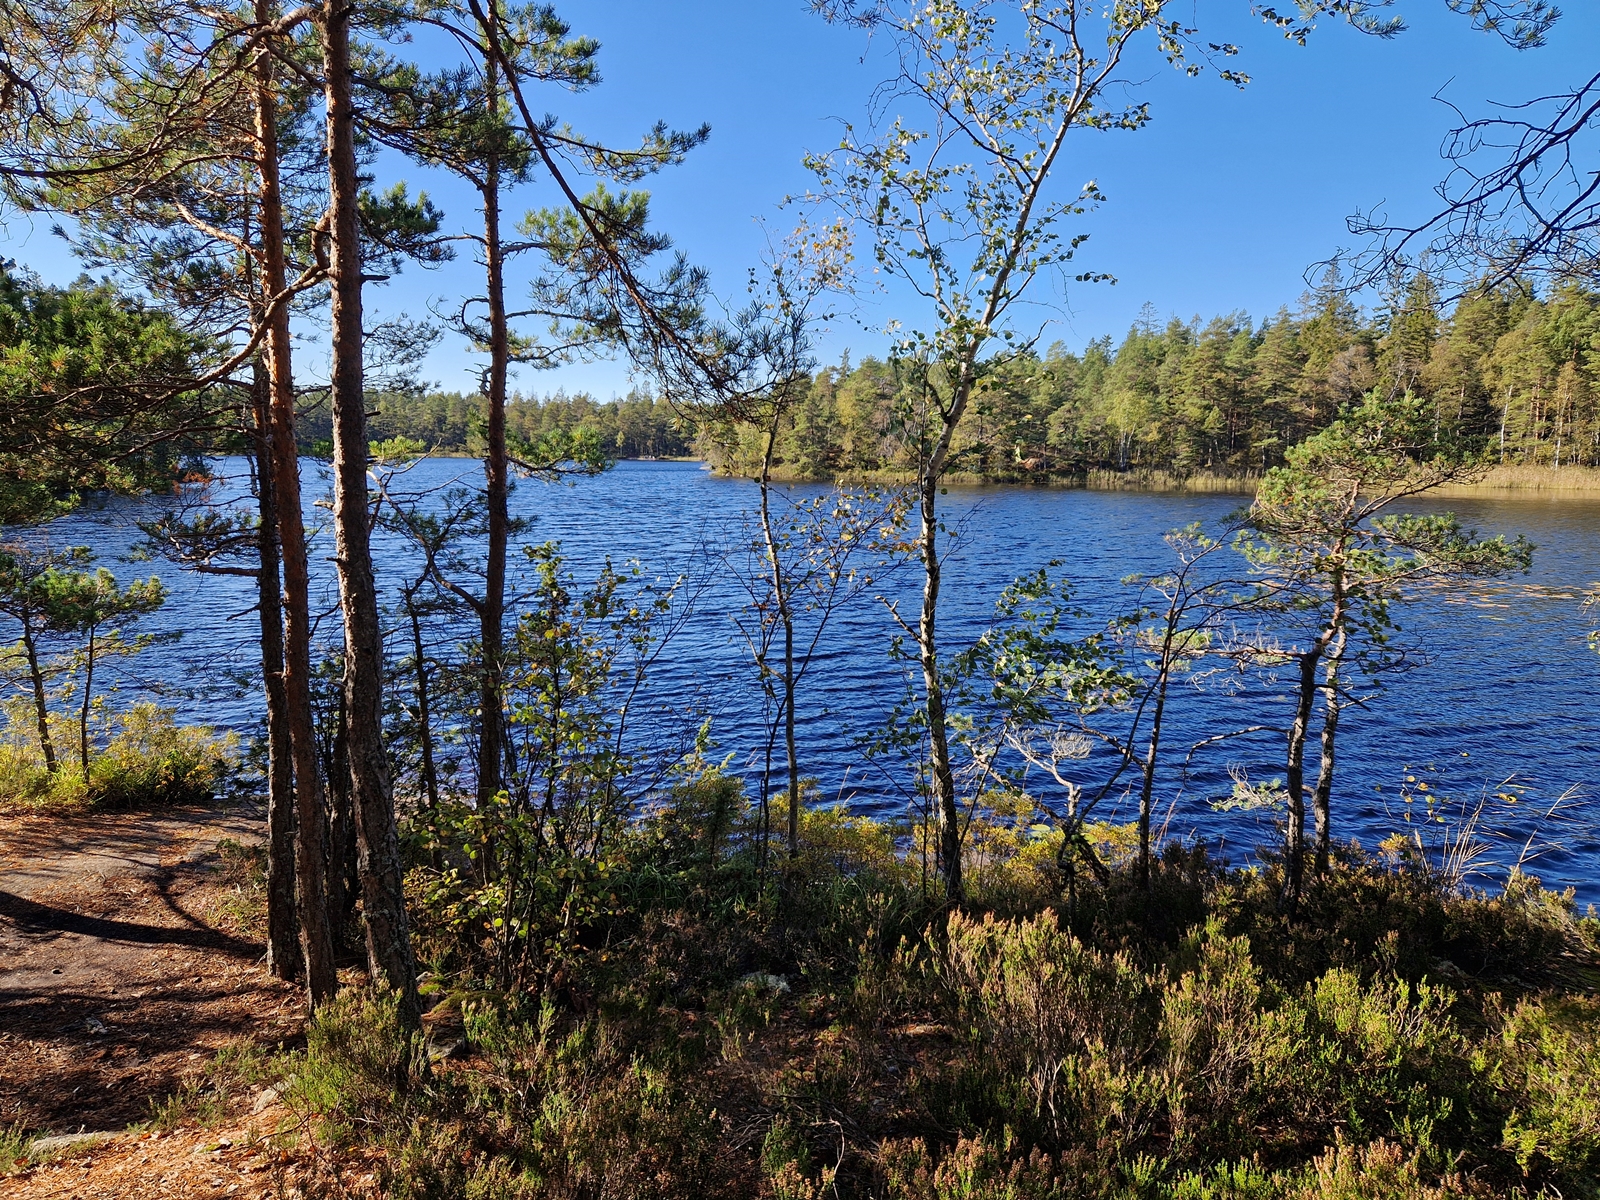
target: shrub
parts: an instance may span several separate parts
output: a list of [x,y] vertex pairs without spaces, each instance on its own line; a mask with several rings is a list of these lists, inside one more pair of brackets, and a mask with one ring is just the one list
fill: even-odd
[[1137,1145],[1154,1115],[1161,1087],[1145,1064],[1156,1040],[1151,981],[1124,953],[1107,954],[1089,947],[1061,928],[1053,911],[1047,910],[1033,919],[1010,921],[952,915],[945,929],[945,945],[935,954],[935,967],[955,1016],[978,1054],[978,1067],[990,1086],[996,1117],[1007,1108],[1012,1091],[1042,1135],[1059,1144],[1078,1142],[1092,1147],[1114,1141],[1125,1146]]
[[1008,1132],[995,1142],[981,1137],[960,1139],[950,1151],[939,1155],[917,1140],[886,1141],[881,1153],[887,1200],[1062,1200],[1082,1194],[1078,1187],[1069,1187],[1059,1162],[1037,1149],[1025,1153],[1015,1146]]
[[346,991],[318,1009],[306,1032],[307,1046],[284,1093],[285,1103],[307,1123],[314,1123],[324,1140],[338,1146],[354,1140],[358,1130],[390,1131],[408,1126],[419,1081],[416,1073],[427,1061],[422,1035],[408,1032],[402,1026],[397,995],[370,990]]
[[717,1145],[721,1127],[714,1113],[667,1070],[627,1051],[604,1022],[589,1020],[561,1033],[552,1007],[546,1003],[533,1025],[483,1008],[467,1012],[467,1035],[489,1057],[499,1088],[479,1093],[473,1106],[482,1123],[481,1137],[505,1163],[494,1168],[493,1187],[483,1195],[538,1197],[542,1200],[685,1200],[729,1194],[726,1156]]
[[1493,1079],[1505,1095],[1509,1112],[1503,1127],[1503,1144],[1525,1172],[1554,1176],[1582,1195],[1600,1194],[1600,1054],[1600,1000],[1590,997],[1520,1002],[1505,1020],[1491,1046]]
[[1174,1150],[1201,1150],[1212,1159],[1249,1149],[1256,1116],[1255,1076],[1261,1053],[1260,1014],[1263,992],[1260,972],[1251,959],[1248,938],[1227,936],[1215,918],[1202,929],[1191,932],[1180,948],[1178,965],[1190,965],[1163,991],[1161,1027]]
[[[150,807],[208,803],[239,767],[238,735],[216,733],[207,726],[177,726],[172,709],[141,702],[103,720],[104,748],[91,756],[87,779],[75,756],[62,761],[55,772],[48,771],[31,726],[8,706],[5,730],[0,736],[0,799],[37,803],[88,803],[113,807]],[[69,723],[54,717],[51,722],[68,732]]]
[[1314,1161],[1311,1177],[1303,1186],[1292,1193],[1292,1200],[1452,1200],[1459,1197],[1488,1197],[1494,1195],[1493,1190],[1452,1175],[1437,1184],[1428,1183],[1420,1166],[1421,1154],[1407,1152],[1397,1144],[1380,1139],[1366,1146],[1354,1146],[1341,1141]]
[[120,715],[115,733],[99,756],[91,758],[87,791],[90,802],[111,806],[134,807],[208,803],[238,764],[238,738],[232,732],[219,737],[208,727],[175,725],[172,710],[145,703],[136,705]]
[[1274,1107],[1280,1138],[1326,1137],[1326,1131],[1339,1126],[1363,1137],[1398,1136],[1411,1147],[1432,1147],[1436,1128],[1459,1115],[1458,1104],[1469,1081],[1464,1039],[1450,1015],[1451,993],[1423,984],[1414,988],[1394,976],[1367,984],[1353,969],[1336,968],[1262,1016],[1257,1083],[1263,1100]]

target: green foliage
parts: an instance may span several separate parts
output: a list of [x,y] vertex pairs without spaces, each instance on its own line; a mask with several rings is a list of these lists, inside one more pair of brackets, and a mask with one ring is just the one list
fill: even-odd
[[1047,910],[1035,918],[1015,923],[986,918],[980,922],[956,914],[949,920],[944,947],[934,961],[960,1021],[973,1042],[995,1100],[1029,1121],[1041,1136],[1057,1143],[1082,1137],[1092,1145],[1113,1131],[1103,1125],[1114,1110],[1123,1120],[1122,1136],[1137,1139],[1157,1098],[1156,1081],[1142,1066],[1156,1026],[1146,977],[1126,955],[1101,953],[1059,928],[1054,912]]
[[[619,689],[625,697],[652,645],[654,622],[667,610],[671,595],[607,565],[585,590],[573,581],[556,544],[545,544],[526,551],[537,575],[533,593],[511,636],[503,670],[507,714],[506,789],[486,804],[443,804],[426,835],[442,853],[439,867],[418,876],[421,897],[441,931],[447,931],[452,963],[516,992],[560,976],[582,952],[581,941],[605,915],[612,894],[617,844],[625,829],[628,799],[620,784],[632,765],[617,735],[627,712],[614,707]],[[702,853],[713,860],[731,819],[731,809],[712,826],[694,805],[702,795],[727,798],[731,779],[718,782],[714,772],[673,792],[677,803],[693,809],[693,820],[661,827],[675,846],[675,827],[710,837]]]
[[[1412,392],[1426,413],[1428,437],[1482,452],[1494,466],[1595,466],[1600,413],[1600,293],[1570,286],[1533,301],[1521,290],[1466,297],[1447,316],[1431,311],[1432,333],[1417,314],[1426,297],[1410,298],[1410,313],[1361,315],[1339,293],[1340,280],[1331,277],[1289,309],[1256,323],[1241,313],[1161,326],[1147,313],[1116,346],[1109,337],[1092,341],[1079,353],[1054,344],[1044,353],[1020,352],[991,368],[951,449],[951,471],[991,481],[1082,480],[1106,472],[1171,482],[1209,474],[1248,478],[1283,463],[1285,450],[1326,427],[1340,411],[1376,387],[1385,395]],[[915,440],[905,421],[918,383],[912,375],[872,359],[819,371],[781,432],[777,455],[781,475],[827,480],[871,474],[902,476],[915,472]],[[749,474],[759,450],[753,429],[748,436],[703,446],[713,461],[738,474]]]
[[294,1072],[284,1088],[285,1102],[330,1145],[343,1146],[356,1136],[391,1148],[383,1167],[383,1194],[398,1197],[568,1197],[579,1200],[735,1195],[717,1186],[725,1172],[714,1155],[718,1122],[670,1073],[626,1052],[606,1025],[588,1022],[561,1029],[547,1006],[532,1021],[485,1007],[468,1007],[466,1033],[484,1056],[492,1076],[474,1079],[422,1072],[423,1042],[401,1030],[394,1000],[374,993],[350,993],[321,1009],[309,1029],[305,1054],[289,1063]]
[[1108,880],[1081,879],[1070,923],[1049,907],[1050,873],[1028,865],[1029,841],[989,843],[995,871],[1039,873],[1038,891],[1004,890],[1018,916],[929,910],[899,829],[827,808],[805,812],[801,851],[765,888],[755,870],[748,805],[727,776],[701,768],[676,783],[670,799],[615,838],[568,956],[524,991],[474,991],[470,973],[436,979],[444,1010],[459,1009],[471,1059],[429,1079],[396,1076],[404,1041],[381,1005],[318,1018],[345,1031],[311,1038],[313,1053],[343,1065],[306,1067],[336,1134],[385,1144],[394,1195],[747,1195],[762,1187],[778,1197],[1102,1197],[1106,1200],[1286,1200],[1418,1196],[1591,1195],[1600,1140],[1595,1007],[1564,963],[1593,957],[1570,906],[1522,879],[1496,897],[1455,891],[1380,858],[1337,860],[1293,921],[1282,911],[1271,870],[1227,871],[1171,851],[1155,859],[1149,897],[1110,853]]
[[196,398],[188,388],[212,349],[168,316],[85,279],[66,289],[46,286],[0,261],[0,400],[8,414],[8,435],[0,456],[0,525],[51,515],[60,500],[87,489],[142,490],[170,486],[184,455],[194,450],[196,440],[176,432],[196,423]]
[[997,1142],[981,1137],[962,1137],[949,1152],[939,1156],[918,1140],[906,1140],[886,1143],[882,1151],[886,1195],[894,1200],[1064,1200],[1081,1194],[1067,1177],[1062,1165],[1036,1148],[1025,1154],[1008,1132]]
[[18,1122],[7,1126],[0,1126],[0,1175],[8,1175],[27,1168],[27,1151],[31,1139]]
[[236,733],[218,734],[208,727],[176,725],[173,710],[142,702],[112,718],[113,731],[103,750],[91,760],[86,795],[91,803],[115,807],[144,807],[203,804],[215,798],[239,766],[239,743]]
[[1311,1179],[1291,1193],[1298,1200],[1447,1200],[1451,1198],[1495,1195],[1493,1191],[1459,1175],[1446,1176],[1435,1185],[1430,1181],[1420,1153],[1383,1139],[1364,1145],[1347,1143],[1341,1138],[1337,1144],[1315,1160]]
[[[88,804],[119,808],[147,808],[208,803],[224,790],[239,768],[241,755],[237,734],[218,734],[209,727],[176,725],[173,710],[143,701],[120,711],[95,710],[91,732],[105,747],[92,753],[87,777],[75,761],[62,764],[55,772],[48,770],[41,754],[33,714],[25,701],[11,700],[4,707],[4,727],[0,731],[0,800],[41,804]],[[65,717],[52,717],[52,724],[59,734],[74,732]]]
[[1547,1169],[1575,1179],[1600,1179],[1600,1004],[1592,997],[1520,1001],[1504,1020],[1486,1055],[1491,1077],[1510,1099],[1510,1111],[1504,1122],[1503,1144],[1524,1171]]

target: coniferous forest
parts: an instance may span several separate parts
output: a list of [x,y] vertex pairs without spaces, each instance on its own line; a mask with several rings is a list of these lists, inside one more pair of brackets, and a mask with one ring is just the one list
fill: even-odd
[[[1175,484],[1193,476],[1252,477],[1282,463],[1284,450],[1323,428],[1348,404],[1375,388],[1414,393],[1432,406],[1441,435],[1485,449],[1498,466],[1593,467],[1599,461],[1600,297],[1575,284],[1545,294],[1514,284],[1446,306],[1428,277],[1420,276],[1376,319],[1351,302],[1334,271],[1321,286],[1259,324],[1240,314],[1191,321],[1143,319],[1117,343],[1103,336],[1076,352],[1056,343],[1043,352],[1018,354],[990,378],[955,444],[952,471],[962,478],[994,482],[1072,482],[1093,472],[1156,476]],[[904,475],[915,470],[914,383],[901,365],[872,359],[825,368],[814,374],[784,423],[774,461],[781,478],[816,480]],[[700,431],[667,403],[635,395],[605,403],[587,397],[513,398],[507,420],[526,438],[557,428],[589,427],[620,459],[704,456],[728,473],[753,474],[760,461],[758,433],[749,427]],[[408,437],[445,453],[473,453],[480,447],[481,397],[431,392],[373,396],[373,439]],[[308,447],[329,438],[326,416],[316,412],[303,425]]]
[[[1600,1200],[1600,914],[1600,839],[1587,802],[1600,674],[1585,489],[1600,465],[1600,75],[1459,119],[1414,225],[1367,210],[1347,222],[1360,244],[1277,314],[1164,320],[1150,304],[1123,338],[1049,344],[1051,289],[1110,285],[1079,224],[1117,203],[1085,169],[1098,139],[1137,137],[1160,108],[1157,72],[1186,87],[1249,88],[1249,56],[1215,14],[1169,0],[815,0],[803,15],[884,76],[814,151],[740,294],[672,240],[650,189],[693,184],[711,129],[659,121],[657,95],[604,76],[640,133],[601,139],[563,114],[604,79],[583,11],[491,0],[204,4],[194,0],[0,0],[0,232],[50,228],[86,273],[69,286],[0,260],[0,1185],[7,1198],[249,1196],[277,1200]],[[1233,14],[1308,55],[1424,37],[1387,0],[1302,0]],[[1590,28],[1541,0],[1431,0],[1435,17],[1505,56],[1537,55]],[[634,386],[620,399],[537,386],[542,371],[621,363]],[[830,323],[886,300],[870,358],[839,354]],[[473,366],[476,388],[443,393],[422,368],[443,344]],[[1020,505],[980,527],[950,484]],[[1487,530],[1447,506],[1522,491],[1541,505],[1479,506]],[[450,295],[405,291],[401,277],[449,265]],[[1149,488],[1151,497],[1006,487]],[[1365,760],[1406,765],[1376,786]],[[611,553],[625,526],[646,552]]]

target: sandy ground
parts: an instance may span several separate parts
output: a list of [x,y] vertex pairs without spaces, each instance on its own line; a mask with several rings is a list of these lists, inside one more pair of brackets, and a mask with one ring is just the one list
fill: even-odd
[[[250,807],[127,813],[0,811],[0,1126],[19,1126],[33,1134],[124,1131],[205,1068],[221,1048],[250,1041],[267,1049],[294,1043],[304,1027],[300,991],[267,975],[262,950],[217,845],[224,838],[248,844],[261,838],[262,816]],[[127,1133],[20,1176],[0,1177],[0,1194],[8,1197],[266,1195],[268,1154],[248,1147],[265,1113],[257,1113],[246,1127],[152,1135]]]

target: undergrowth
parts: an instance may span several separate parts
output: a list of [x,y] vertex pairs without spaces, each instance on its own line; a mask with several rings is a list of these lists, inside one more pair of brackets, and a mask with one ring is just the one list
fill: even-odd
[[[35,731],[16,704],[6,705],[0,735],[0,801],[46,806],[85,805],[113,808],[140,808],[204,804],[210,802],[228,783],[240,765],[238,735],[217,733],[208,727],[176,725],[173,710],[144,702],[112,715],[97,709],[87,771],[75,751],[64,754],[53,771],[48,769]],[[62,716],[51,716],[57,744],[75,748],[76,729]]]
[[962,911],[936,904],[894,829],[832,811],[807,814],[799,856],[762,854],[716,780],[680,791],[675,804],[617,834],[598,863],[542,862],[546,901],[523,909],[518,988],[496,981],[506,949],[468,859],[436,868],[418,845],[412,878],[431,1009],[422,1032],[405,1032],[391,998],[351,992],[319,1012],[303,1054],[284,1064],[285,1099],[313,1157],[374,1156],[384,1196],[638,1200],[648,1197],[923,1200],[1379,1200],[1406,1197],[1600,1197],[1600,1017],[1595,920],[1521,875],[1496,894],[1451,892],[1397,864],[1348,849],[1291,916],[1281,911],[1276,868],[1226,869],[1193,850],[1169,847],[1143,891],[1123,869],[1064,892],[1053,857],[989,832],[985,862]]

